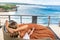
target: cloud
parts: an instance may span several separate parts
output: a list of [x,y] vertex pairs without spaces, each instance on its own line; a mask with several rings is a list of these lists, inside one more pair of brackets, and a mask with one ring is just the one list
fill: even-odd
[[0,0],[0,2],[10,2],[21,3],[27,3],[34,4],[38,4],[49,5],[60,5],[60,0]]

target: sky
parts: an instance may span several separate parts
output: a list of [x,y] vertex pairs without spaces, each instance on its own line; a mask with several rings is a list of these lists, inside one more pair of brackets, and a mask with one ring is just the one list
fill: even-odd
[[49,5],[60,5],[60,0],[0,0],[0,2],[10,2],[21,3],[27,3],[34,4],[38,4]]

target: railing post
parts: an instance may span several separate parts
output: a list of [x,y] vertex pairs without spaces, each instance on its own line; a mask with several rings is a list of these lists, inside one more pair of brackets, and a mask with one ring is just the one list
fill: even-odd
[[32,16],[32,23],[36,23],[37,25],[37,16]]
[[9,19],[10,22],[10,15],[8,15]]
[[20,16],[20,22],[22,25],[22,16]]
[[48,28],[50,24],[50,16],[48,16]]

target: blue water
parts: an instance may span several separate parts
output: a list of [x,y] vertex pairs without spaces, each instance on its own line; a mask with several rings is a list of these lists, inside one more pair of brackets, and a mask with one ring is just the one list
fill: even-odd
[[[45,16],[56,16],[56,18],[53,18],[51,17],[50,21],[51,20],[50,22],[54,24],[55,23],[59,23],[60,19],[59,17],[60,15],[60,6],[56,6],[52,5],[54,6],[50,5],[39,6],[31,5],[33,6],[29,5],[20,5],[17,9],[17,13],[16,11],[15,15],[39,15],[43,16],[41,15]],[[38,17],[37,22],[38,23],[48,23],[48,18],[46,17],[45,18],[43,17],[44,18]],[[31,23],[32,21],[31,17],[25,17],[27,18],[31,18],[29,19],[22,19],[23,21],[21,22],[26,23],[27,23],[28,20],[28,23]],[[23,18],[25,18],[24,16]],[[39,18],[40,18],[40,19],[39,20]],[[18,19],[18,21],[19,21],[19,20]]]

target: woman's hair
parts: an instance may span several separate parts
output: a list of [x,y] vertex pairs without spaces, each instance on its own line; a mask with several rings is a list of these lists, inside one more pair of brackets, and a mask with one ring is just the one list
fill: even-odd
[[16,23],[17,24],[18,23],[12,20],[10,20],[9,23],[9,28],[11,28],[16,29],[17,27]]
[[[8,27],[13,29],[17,29],[17,22],[16,22],[12,20],[9,21],[9,26]],[[18,37],[18,32],[15,32],[11,35],[9,36],[13,37]]]

